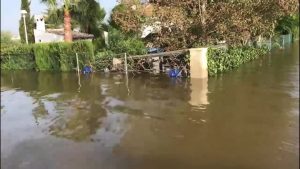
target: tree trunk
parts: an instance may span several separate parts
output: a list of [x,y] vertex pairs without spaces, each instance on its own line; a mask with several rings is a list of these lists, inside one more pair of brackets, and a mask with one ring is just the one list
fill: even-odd
[[207,0],[203,0],[202,2],[199,0],[198,2],[199,12],[201,23],[203,26],[206,26],[206,22],[207,10],[206,12],[207,4]]
[[203,0],[201,4],[201,1],[199,0],[199,9],[200,19],[203,35],[204,33],[204,40],[206,44],[208,40],[207,27],[206,23],[207,17],[206,19],[207,15],[207,9],[206,11],[207,5],[207,0]]
[[64,9],[64,38],[65,42],[72,42],[72,38],[71,23],[71,16],[69,10],[70,9]]

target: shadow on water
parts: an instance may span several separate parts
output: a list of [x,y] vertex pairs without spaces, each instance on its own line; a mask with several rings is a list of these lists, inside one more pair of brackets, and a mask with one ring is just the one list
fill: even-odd
[[81,75],[79,87],[77,73],[32,72],[26,71],[1,72],[1,168],[100,168],[112,169],[157,168],[202,168],[219,169],[233,168],[246,169],[250,168],[265,169],[298,168],[298,145],[299,136],[294,134],[299,131],[299,64],[299,50],[296,44],[284,50],[277,50],[262,58],[245,65],[238,69],[219,76],[204,80],[190,79],[171,79],[163,75],[143,75],[126,77],[125,75],[96,73],[88,76]]

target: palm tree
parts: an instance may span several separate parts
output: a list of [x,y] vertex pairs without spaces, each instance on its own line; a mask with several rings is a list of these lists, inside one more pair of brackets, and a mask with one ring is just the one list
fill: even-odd
[[64,11],[64,38],[66,42],[71,42],[72,40],[71,24],[71,17],[69,8],[66,8],[65,6]]
[[[68,8],[69,12],[69,15],[73,16],[72,17],[72,19],[71,23],[74,28],[74,26],[79,26],[81,31],[85,32],[86,33],[92,34],[97,38],[98,38],[102,35],[103,27],[103,20],[106,14],[105,11],[99,4],[96,0],[81,0],[76,3],[76,5],[77,6],[73,5]],[[66,21],[65,18],[65,7],[61,7],[63,8],[58,8],[54,10],[52,9],[48,9],[47,15],[48,15],[47,19],[51,26],[57,27],[58,25],[62,24],[62,20]],[[64,24],[65,26],[65,21]]]
[[[70,10],[72,5],[78,6],[77,5],[80,0],[63,0],[63,4],[64,4],[63,8],[64,12],[64,38],[65,42],[72,42],[72,38],[71,23],[71,19]],[[51,9],[56,9],[57,5],[57,1],[55,0],[40,0],[44,3],[45,3],[50,6]]]
[[105,11],[99,4],[96,0],[87,0],[83,1],[80,1],[77,5],[81,7],[76,9],[72,10],[72,15],[73,19],[77,21],[80,27],[80,30],[86,33],[88,33],[92,34],[96,37],[97,37],[101,36],[103,28],[103,20],[106,14]]

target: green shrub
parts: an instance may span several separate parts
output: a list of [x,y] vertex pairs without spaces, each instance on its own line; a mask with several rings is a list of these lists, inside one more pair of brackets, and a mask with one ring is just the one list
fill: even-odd
[[106,46],[104,38],[97,38],[93,40],[94,51],[97,52],[95,51],[100,51],[106,48]]
[[209,48],[208,53],[208,59],[207,57],[208,63],[208,70],[209,76],[213,76],[219,73],[226,71],[231,70],[240,66],[240,65],[255,59],[262,55],[266,54],[268,50],[267,48],[263,48],[245,47],[235,47],[233,48],[229,48],[228,50],[220,48],[218,49]]
[[136,55],[145,54],[147,51],[143,41],[138,37],[135,37],[138,35],[130,34],[125,34],[114,28],[111,28],[109,31],[109,35],[108,40],[109,38],[109,43],[108,50],[110,50],[117,54],[121,53],[125,53],[125,52],[130,55]]

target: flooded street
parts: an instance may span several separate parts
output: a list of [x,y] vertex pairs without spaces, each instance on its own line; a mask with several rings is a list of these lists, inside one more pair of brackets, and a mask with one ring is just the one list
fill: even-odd
[[130,75],[127,81],[124,75],[97,73],[90,76],[81,76],[79,85],[76,73],[58,73],[25,71],[1,72],[1,169],[8,169],[299,169],[299,43],[298,42],[282,50],[274,50],[269,55],[247,64],[243,65],[238,69],[207,80],[183,79],[171,79],[164,75]]

